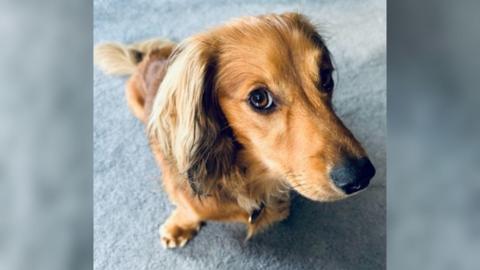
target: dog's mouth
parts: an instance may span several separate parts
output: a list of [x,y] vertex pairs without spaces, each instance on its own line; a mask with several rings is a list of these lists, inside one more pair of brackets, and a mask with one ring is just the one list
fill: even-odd
[[289,179],[288,184],[289,188],[295,191],[304,197],[314,201],[324,202],[333,201],[339,200],[347,197],[347,195],[328,180],[316,181],[309,181],[306,179],[298,180],[300,179]]
[[347,197],[344,193],[340,192],[320,189],[310,190],[308,190],[294,189],[303,196],[311,200],[321,202],[327,202],[339,200],[343,199]]

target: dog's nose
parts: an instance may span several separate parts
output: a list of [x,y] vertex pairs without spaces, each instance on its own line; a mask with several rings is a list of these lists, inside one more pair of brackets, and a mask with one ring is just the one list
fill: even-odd
[[361,190],[368,186],[371,179],[375,174],[375,169],[373,165],[369,159],[365,157],[358,159],[351,159],[353,158],[344,159],[340,165],[336,166],[332,169],[330,173],[330,177],[336,186],[343,190],[346,194],[350,194]]

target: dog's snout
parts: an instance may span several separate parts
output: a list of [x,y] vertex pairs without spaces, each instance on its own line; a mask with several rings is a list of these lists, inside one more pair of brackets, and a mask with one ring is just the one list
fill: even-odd
[[361,190],[368,186],[371,179],[375,174],[375,169],[373,165],[369,159],[365,157],[358,159],[354,159],[350,158],[343,160],[343,162],[332,169],[330,173],[330,177],[336,186],[343,190],[347,194],[351,194]]

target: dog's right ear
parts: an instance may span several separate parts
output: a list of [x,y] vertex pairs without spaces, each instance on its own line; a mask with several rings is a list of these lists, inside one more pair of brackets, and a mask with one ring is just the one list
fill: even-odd
[[215,181],[230,173],[234,162],[236,145],[233,138],[233,134],[218,103],[215,79],[216,73],[216,52],[214,46],[198,37],[193,37],[182,42],[172,54],[168,68],[154,101],[148,127],[149,135],[157,142],[163,155],[172,165],[176,167],[183,178],[188,179],[193,191],[198,194],[208,194],[216,184]]

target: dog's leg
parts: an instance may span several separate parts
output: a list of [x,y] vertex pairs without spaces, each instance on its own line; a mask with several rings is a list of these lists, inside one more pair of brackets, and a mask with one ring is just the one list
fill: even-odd
[[194,237],[201,227],[202,223],[195,213],[191,210],[182,206],[179,206],[174,210],[164,224],[161,226],[159,231],[160,235],[161,243],[164,248],[170,248],[183,247],[188,241]]
[[176,207],[165,222],[160,226],[159,230],[161,243],[164,248],[170,248],[183,247],[189,240],[193,238],[200,228],[202,223],[202,219],[191,203],[193,200],[186,191],[185,188],[178,184],[178,180],[179,176],[177,171],[164,159],[158,147],[158,145],[155,139],[152,139],[150,145],[153,153],[158,163],[162,169],[163,181],[164,188],[168,195],[170,200]]

